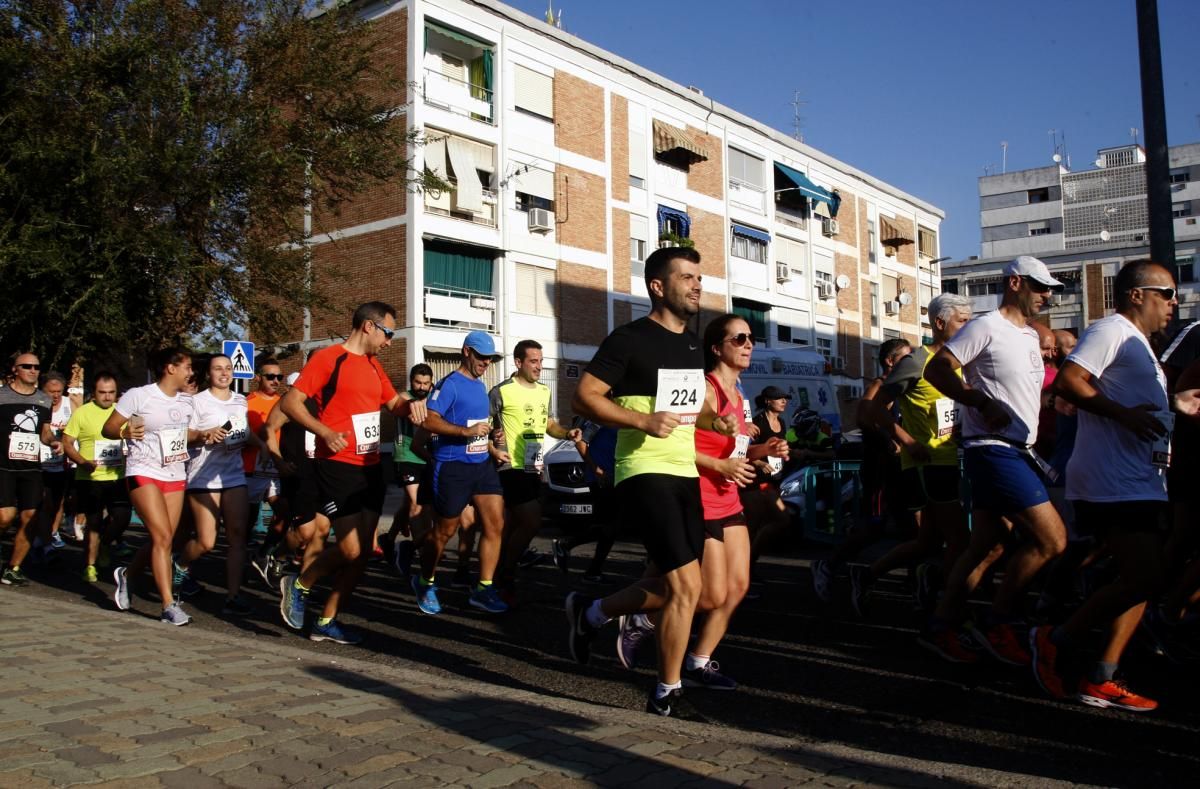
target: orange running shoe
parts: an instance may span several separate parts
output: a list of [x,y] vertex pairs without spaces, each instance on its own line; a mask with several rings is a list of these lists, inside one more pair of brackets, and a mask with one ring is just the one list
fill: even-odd
[[968,622],[964,627],[975,639],[978,644],[996,659],[1006,664],[1018,666],[1030,666],[1033,657],[1011,624],[997,624],[985,630]]
[[1032,654],[1032,668],[1035,679],[1040,687],[1053,698],[1062,699],[1066,697],[1061,677],[1056,669],[1057,649],[1049,637],[1054,627],[1048,626],[1039,626],[1031,629],[1029,636],[1029,643]]
[[1148,712],[1157,708],[1158,703],[1154,700],[1135,694],[1121,679],[1113,679],[1097,685],[1085,679],[1080,682],[1078,699],[1088,705],[1103,708],[1116,708],[1132,712]]

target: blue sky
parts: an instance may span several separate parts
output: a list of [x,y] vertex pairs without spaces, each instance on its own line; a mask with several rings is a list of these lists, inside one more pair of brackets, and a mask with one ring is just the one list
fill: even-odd
[[[1097,149],[1131,142],[1130,127],[1142,128],[1134,0],[917,0],[911,3],[877,0],[817,3],[794,0],[676,0],[554,0],[568,32],[685,85],[695,85],[716,100],[787,133],[793,131],[793,92],[801,92],[804,141],[944,209],[941,252],[957,259],[979,254],[977,179],[986,165],[1001,166],[1001,141],[1008,141],[1008,170],[1049,165],[1052,128],[1063,134],[1075,171],[1090,168]],[[1200,32],[1200,0],[1159,0],[1169,144],[1200,141],[1200,62],[1195,41]],[[546,0],[507,0],[513,6],[538,17],[545,14]]]

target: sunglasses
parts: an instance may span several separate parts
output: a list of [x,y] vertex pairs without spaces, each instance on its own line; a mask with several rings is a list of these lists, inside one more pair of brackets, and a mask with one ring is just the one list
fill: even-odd
[[260,373],[261,377],[266,380],[272,381],[276,381],[283,380],[284,376],[282,373],[278,374],[274,374]]
[[1052,287],[1027,277],[1021,278],[1026,282],[1031,290],[1036,293],[1046,293],[1050,291]]
[[1129,290],[1150,290],[1159,292],[1165,301],[1170,301],[1174,299],[1177,293],[1177,289],[1173,287],[1163,286],[1138,286]]
[[390,329],[378,322],[373,321],[373,325],[384,334],[386,340],[391,340],[394,336],[396,330]]
[[725,342],[730,342],[741,347],[747,344],[754,345],[754,339],[752,334],[744,333],[740,333],[727,338],[726,338]]
[[41,369],[40,364],[21,363],[14,365],[20,369],[37,371]]

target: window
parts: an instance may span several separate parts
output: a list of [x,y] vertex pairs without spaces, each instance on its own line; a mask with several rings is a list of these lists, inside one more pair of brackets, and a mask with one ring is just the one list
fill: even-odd
[[776,335],[778,343],[808,346],[811,341],[811,322],[810,313],[781,307],[772,307],[771,316],[776,324]]
[[901,339],[902,336],[900,331],[891,329],[883,329],[883,337],[885,340],[894,339]]
[[1048,235],[1052,232],[1048,222],[1033,222],[1028,224],[1028,233],[1030,237],[1037,236]]
[[808,330],[784,324],[777,324],[777,338],[779,343],[799,345],[808,346],[809,344]]
[[731,231],[731,254],[736,257],[764,264],[768,261],[769,235],[764,232],[738,224],[733,224]]
[[931,229],[920,226],[918,226],[918,246],[920,255],[929,258],[933,258],[937,257],[937,237],[936,232]]
[[806,244],[781,237],[775,237],[774,242],[774,258],[777,264],[785,265],[790,273],[790,279],[803,291],[807,270]]
[[729,163],[729,179],[752,187],[761,191],[765,189],[764,160],[732,147],[728,149]]
[[553,94],[553,77],[540,73],[521,65],[515,65],[515,108],[523,112],[547,119],[554,119]]
[[868,263],[874,266],[877,262],[877,236],[876,223],[874,219],[869,218],[867,222],[868,246]]
[[646,124],[644,110],[641,106],[629,103],[628,110],[629,134],[629,185],[644,190],[647,176],[647,140],[645,130]]
[[690,237],[690,218],[685,212],[660,205],[657,212],[659,235],[659,240],[673,243]]
[[833,356],[833,339],[830,337],[817,336],[815,345],[816,349],[828,360]]
[[539,208],[554,212],[554,201],[541,197],[520,192],[516,192],[516,209],[520,211],[526,212],[533,208]]
[[833,286],[834,283],[834,279],[831,272],[819,270],[814,270],[814,277],[817,282],[826,282]]
[[918,301],[919,310],[922,316],[922,322],[929,323],[931,318],[928,314],[928,306],[936,295],[936,293],[932,285],[921,283],[919,285],[919,303]]
[[1180,218],[1192,216],[1192,206],[1190,202],[1186,202],[1184,203],[1177,203],[1172,205],[1172,216],[1175,218]]
[[1185,168],[1185,169],[1176,170],[1171,172],[1169,178],[1169,182],[1172,184],[1188,183],[1190,181],[1189,170]]
[[1195,278],[1194,263],[1195,265],[1195,255],[1182,257],[1176,257],[1176,266],[1177,270],[1176,277],[1177,283],[1194,282]]
[[942,279],[941,283],[943,292],[955,294],[959,294],[958,279]]
[[1003,286],[1003,282],[998,279],[993,281],[975,281],[967,282],[966,286],[967,290],[966,295],[971,296],[998,295],[1002,293]]
[[646,217],[635,215],[630,215],[630,245],[631,275],[635,278],[640,278],[644,276],[644,262],[647,256],[648,232],[648,225]]
[[516,204],[517,210],[526,211],[532,208],[539,208],[554,212],[555,208],[555,176],[554,172],[529,165],[523,165],[516,172],[512,179],[515,184]]
[[900,281],[898,277],[888,275],[884,275],[882,279],[884,299],[888,301],[897,301],[900,291]]
[[1028,203],[1032,204],[1037,203],[1048,202],[1050,199],[1049,187],[1044,187],[1042,188],[1027,190]]
[[834,282],[834,262],[832,254],[824,250],[818,249],[814,249],[812,253],[812,261],[814,284],[825,282],[832,286]]
[[770,307],[753,301],[735,298],[732,302],[732,312],[745,320],[750,327],[756,343],[766,344],[768,334],[768,329],[767,313]]
[[877,282],[870,282],[870,300],[871,322],[871,327],[879,327],[880,323],[880,309],[879,286]]
[[516,312],[547,317],[554,317],[555,270],[524,264],[516,264]]
[[1103,305],[1105,310],[1114,309],[1115,302],[1114,299],[1114,283],[1115,277],[1109,276],[1103,277]]

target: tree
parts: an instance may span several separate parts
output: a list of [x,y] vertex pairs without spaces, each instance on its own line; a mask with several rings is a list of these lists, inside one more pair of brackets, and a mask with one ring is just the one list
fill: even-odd
[[0,0],[0,281],[0,341],[8,350],[35,349],[52,366],[114,350],[138,354],[166,343],[194,342],[236,326],[252,325],[257,336],[270,340],[301,307],[323,304],[326,292],[310,284],[306,271],[305,203],[333,208],[365,189],[395,179],[415,183],[406,157],[411,138],[400,110],[403,86],[378,52],[394,44],[340,3],[315,14],[307,3],[271,0]]

